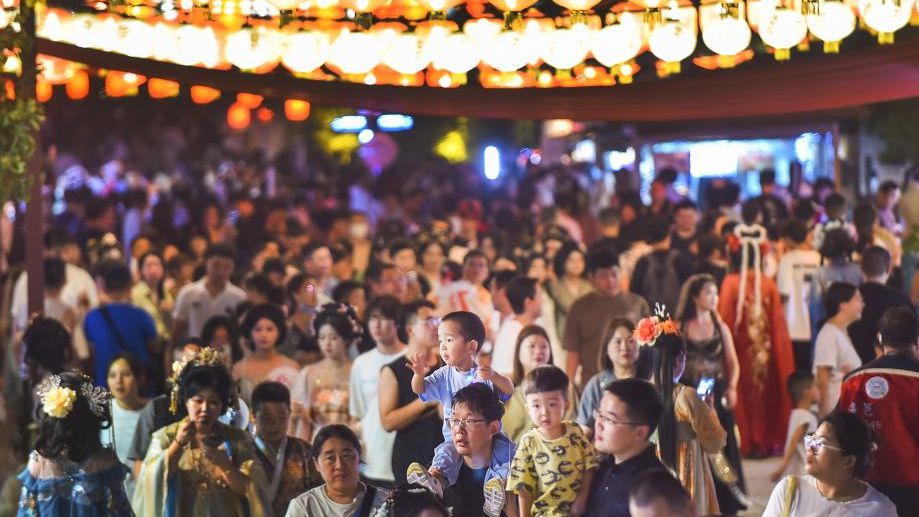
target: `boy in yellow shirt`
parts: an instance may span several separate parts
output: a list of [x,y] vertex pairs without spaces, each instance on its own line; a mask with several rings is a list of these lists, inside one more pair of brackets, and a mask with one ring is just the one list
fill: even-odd
[[508,491],[517,494],[521,517],[580,515],[584,512],[593,475],[599,464],[596,451],[577,423],[562,420],[570,403],[567,398],[569,380],[566,374],[557,366],[545,365],[532,370],[527,377],[524,391],[529,415],[537,427],[526,433],[521,440],[511,465],[511,470],[508,481]]

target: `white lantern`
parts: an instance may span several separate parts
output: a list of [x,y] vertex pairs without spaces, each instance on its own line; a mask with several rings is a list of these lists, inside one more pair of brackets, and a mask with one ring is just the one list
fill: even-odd
[[695,31],[675,20],[668,20],[654,27],[649,38],[649,49],[656,57],[666,62],[677,63],[689,57],[695,51],[696,43],[696,36]]
[[[36,30],[37,35],[46,39],[54,41],[61,41],[64,36],[64,25],[57,9],[48,9],[46,15],[42,17],[37,17],[36,22],[37,23]],[[0,9],[0,28],[4,28],[12,19],[11,13],[7,13],[6,9]]]
[[822,4],[820,14],[807,16],[806,20],[808,27],[812,34],[824,42],[838,47],[838,43],[853,32],[856,26],[856,17],[851,7],[841,1],[827,1]]
[[245,28],[234,32],[227,38],[224,49],[226,59],[235,66],[242,70],[254,70],[270,66],[277,63],[283,50],[282,41],[275,31],[260,27],[258,28]]
[[79,14],[74,14],[66,23],[64,30],[64,41],[68,42],[80,47],[87,48],[95,48],[96,35],[96,31],[99,27],[94,15],[81,13]]
[[910,21],[913,4],[913,0],[872,0],[860,0],[859,9],[866,24],[879,33],[879,40],[884,43],[892,42],[892,34],[902,28]]
[[309,73],[320,67],[327,60],[330,50],[330,45],[327,35],[321,32],[313,31],[303,31],[287,34],[284,51],[281,57],[281,62],[290,72],[304,74]]
[[570,28],[557,29],[547,34],[547,44],[543,56],[544,61],[551,66],[560,70],[568,70],[584,61],[590,48],[590,30],[586,25],[577,24]]
[[219,61],[220,49],[213,29],[209,27],[198,27],[191,25],[182,25],[173,31],[175,43],[170,61],[184,66],[201,65],[209,67],[216,66]]
[[346,29],[336,39],[331,47],[328,61],[336,66],[345,74],[365,74],[369,72],[380,63],[381,57],[377,40],[372,34],[365,32],[352,32]]
[[463,31],[471,40],[480,45],[484,44],[500,34],[503,26],[501,21],[495,19],[483,18],[476,19],[467,21],[463,26]]
[[807,36],[807,24],[804,16],[797,11],[781,7],[772,11],[762,18],[758,33],[766,44],[778,50],[787,50],[799,44]]
[[414,74],[422,70],[430,64],[431,58],[424,40],[417,35],[412,33],[405,33],[397,36],[387,50],[383,58],[383,63],[401,74]]
[[633,59],[642,49],[641,27],[633,23],[619,23],[602,28],[594,34],[591,44],[591,51],[595,59],[605,66],[611,67]]
[[118,42],[118,19],[113,16],[105,16],[101,23],[95,23],[95,35],[92,47],[108,52],[112,52],[117,48]]
[[529,62],[525,36],[515,31],[503,31],[494,38],[486,42],[481,46],[482,58],[485,63],[499,71],[510,72],[517,70]]
[[129,56],[145,59],[149,58],[153,55],[155,42],[153,27],[145,22],[134,19],[124,19],[119,22],[116,36],[117,46],[119,52]]
[[538,65],[548,51],[551,39],[556,30],[553,20],[546,18],[533,18],[523,21],[522,33],[525,41],[524,48],[527,55],[527,63],[534,66]]
[[462,33],[456,33],[447,37],[440,43],[440,47],[433,56],[433,66],[455,74],[465,73],[477,66],[481,60],[481,56],[479,48],[472,39]]
[[171,26],[163,22],[159,22],[153,26],[152,33],[153,43],[154,41],[152,56],[154,59],[162,61],[172,61],[178,50],[178,43],[176,39],[176,33]]
[[708,48],[719,55],[732,56],[737,54],[749,46],[751,39],[751,30],[746,21],[732,17],[725,17],[713,20],[703,27],[702,34],[703,41]]

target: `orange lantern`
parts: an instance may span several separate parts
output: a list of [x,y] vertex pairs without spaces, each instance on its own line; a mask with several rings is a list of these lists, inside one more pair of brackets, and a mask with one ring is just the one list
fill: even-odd
[[195,85],[190,88],[190,95],[192,100],[197,104],[207,104],[216,100],[221,97],[221,92],[219,90],[205,86]]
[[107,95],[114,98],[126,96],[129,85],[125,82],[123,73],[114,71],[111,71],[105,75],[105,90]]
[[309,116],[311,107],[308,101],[296,99],[289,99],[285,101],[284,109],[286,118],[291,121],[298,122],[306,120]]
[[263,98],[262,96],[256,94],[246,93],[239,93],[237,96],[237,103],[249,109],[254,109],[261,105]]
[[231,129],[239,131],[248,127],[251,121],[251,113],[249,108],[237,102],[229,107],[227,114],[227,124]]
[[274,113],[270,108],[263,107],[256,110],[256,116],[260,123],[265,124],[270,123],[274,116]]
[[5,96],[5,100],[15,100],[16,97],[15,92],[15,88],[13,82],[10,80],[6,80],[4,84]]
[[88,95],[90,86],[90,81],[88,73],[84,70],[76,70],[66,85],[66,91],[69,98],[73,100],[79,100],[83,99]]
[[148,93],[151,98],[159,99],[171,97],[176,97],[179,93],[179,85],[177,82],[156,78],[151,78],[147,85]]
[[36,83],[36,100],[41,103],[45,103],[51,99],[53,94],[53,86],[49,82],[42,79],[38,79]]

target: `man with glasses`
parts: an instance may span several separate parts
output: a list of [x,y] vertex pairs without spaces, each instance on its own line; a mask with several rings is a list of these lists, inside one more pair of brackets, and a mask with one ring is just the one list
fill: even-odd
[[457,481],[446,490],[444,498],[448,506],[452,507],[453,516],[482,515],[483,507],[486,515],[517,515],[516,497],[504,497],[504,503],[486,497],[486,478],[490,483],[508,479],[510,463],[516,451],[513,442],[501,432],[500,420],[504,412],[503,406],[490,387],[482,383],[472,383],[454,394],[452,415],[445,420],[451,429],[453,443],[462,460]]
[[655,444],[650,442],[650,436],[654,433],[663,412],[663,403],[656,389],[649,382],[634,378],[627,378],[614,381],[607,385],[599,407],[594,413],[595,425],[595,446],[598,452],[608,455],[601,463],[592,483],[585,516],[629,517],[629,492],[635,478],[641,473],[654,468],[663,468],[663,464],[657,458]]

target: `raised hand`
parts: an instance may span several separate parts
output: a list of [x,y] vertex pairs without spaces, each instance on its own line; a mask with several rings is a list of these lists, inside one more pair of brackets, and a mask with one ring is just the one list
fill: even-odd
[[415,375],[424,376],[428,372],[429,368],[426,362],[426,355],[422,353],[418,353],[410,356],[408,359],[407,365]]
[[488,381],[494,380],[495,372],[490,365],[480,365],[478,368],[478,377],[483,380]]

